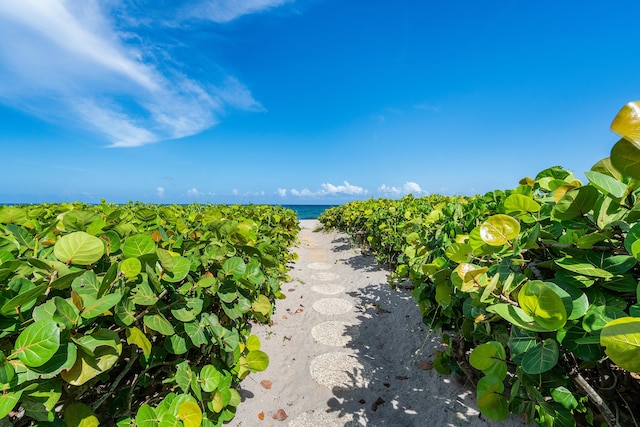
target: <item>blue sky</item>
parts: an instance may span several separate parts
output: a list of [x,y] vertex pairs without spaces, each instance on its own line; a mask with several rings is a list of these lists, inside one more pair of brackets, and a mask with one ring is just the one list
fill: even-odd
[[471,194],[516,187],[519,179],[554,165],[562,165],[579,175],[608,154],[617,137],[608,130],[611,120],[625,103],[640,98],[640,58],[636,31],[639,1],[531,1],[329,0],[6,0],[0,2],[0,141],[3,178],[0,182],[0,203],[82,201],[178,203],[272,203],[295,204],[334,203],[373,197],[398,197],[404,194]]

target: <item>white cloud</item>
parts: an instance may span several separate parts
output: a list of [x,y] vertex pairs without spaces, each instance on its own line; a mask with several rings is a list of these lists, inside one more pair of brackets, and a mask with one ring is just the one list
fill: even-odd
[[[368,190],[358,186],[353,185],[346,181],[344,181],[343,185],[334,185],[330,183],[323,183],[318,191],[312,191],[307,188],[300,190],[294,188],[289,191],[293,196],[300,197],[317,197],[339,195],[364,195],[369,193]],[[279,189],[279,194],[281,189]]]
[[232,192],[232,194],[237,196],[238,194],[239,196],[239,192],[238,189],[233,189]]
[[165,189],[163,187],[159,186],[156,190],[156,193],[158,197],[163,198],[165,194]]
[[[127,19],[118,15],[118,22],[111,18],[112,13],[123,13],[118,3],[95,0],[74,1],[62,0],[0,0],[0,38],[11,42],[0,44],[0,101],[45,119],[85,128],[104,136],[112,147],[133,147],[163,140],[184,137],[198,133],[217,124],[227,107],[253,111],[265,111],[245,86],[234,77],[227,77],[218,85],[199,81],[178,69],[181,65],[151,39],[117,28]],[[276,6],[282,2],[245,2],[232,0],[220,3],[220,8],[238,13]]]
[[197,197],[201,195],[202,195],[196,188],[192,188],[187,191],[187,195],[190,197]]
[[344,181],[343,185],[336,186],[329,183],[322,184],[322,188],[321,193],[328,194],[339,194],[339,193],[351,195],[366,194],[368,191],[361,187],[352,185],[345,181]]
[[277,194],[281,197],[285,198],[287,194],[287,190],[283,188],[278,188],[277,190]]
[[189,17],[201,19],[207,19],[219,23],[224,23],[232,21],[244,15],[256,13],[270,9],[290,2],[294,0],[205,0],[198,3],[194,6],[190,6],[186,13]]
[[401,187],[390,186],[383,184],[378,188],[378,192],[386,197],[400,197],[408,194],[412,194],[415,196],[428,194],[420,186],[420,185],[414,182],[408,181]]

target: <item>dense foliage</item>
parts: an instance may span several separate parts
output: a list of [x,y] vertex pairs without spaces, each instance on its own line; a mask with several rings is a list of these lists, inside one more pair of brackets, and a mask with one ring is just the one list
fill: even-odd
[[0,207],[0,386],[0,424],[27,425],[35,420],[40,425],[94,426],[99,424],[126,426],[216,426],[233,418],[240,398],[235,385],[249,373],[266,369],[269,357],[261,351],[259,339],[250,333],[250,321],[268,322],[274,299],[283,297],[279,284],[287,278],[287,263],[295,257],[289,250],[299,230],[295,212],[283,208],[262,206],[163,206],[136,204],[118,205],[103,203],[94,206],[76,203]]
[[445,350],[438,352],[434,365],[440,373],[462,372],[477,382],[478,405],[485,416],[494,420],[506,419],[510,411],[547,426],[575,426],[578,420],[581,424],[638,425],[633,415],[640,413],[636,397],[640,367],[640,266],[640,113],[640,103],[631,103],[621,109],[611,128],[623,137],[613,148],[609,157],[598,162],[585,174],[589,182],[583,183],[561,167],[550,167],[533,178],[524,178],[516,189],[471,197],[406,197],[398,201],[376,200],[349,203],[326,211],[320,218],[322,224],[349,232],[362,243],[370,246],[380,261],[393,265],[392,283],[408,278],[413,282],[413,292],[427,324],[455,332],[444,336]]

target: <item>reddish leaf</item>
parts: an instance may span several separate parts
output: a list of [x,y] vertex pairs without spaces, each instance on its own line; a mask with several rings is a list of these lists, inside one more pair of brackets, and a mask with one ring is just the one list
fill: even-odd
[[282,409],[279,409],[272,417],[273,419],[278,421],[282,421],[286,420],[288,416],[287,416],[286,412]]
[[298,308],[295,312],[294,314],[296,314],[300,313],[304,311],[302,308]]
[[418,367],[422,370],[429,370],[433,369],[433,362],[429,360],[424,360],[418,363]]
[[262,380],[260,383],[262,387],[268,390],[270,390],[272,387],[272,382],[269,380]]

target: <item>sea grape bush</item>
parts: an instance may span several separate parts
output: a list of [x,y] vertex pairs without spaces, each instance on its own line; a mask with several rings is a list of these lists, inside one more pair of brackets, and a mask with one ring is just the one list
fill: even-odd
[[233,418],[240,399],[236,384],[250,373],[266,369],[269,357],[260,350],[260,340],[250,333],[250,322],[269,322],[274,300],[283,297],[279,284],[287,278],[287,263],[296,257],[290,251],[299,230],[295,211],[273,206],[149,205],[136,203],[117,205],[104,202],[96,206],[74,203],[0,207],[0,386],[0,424],[79,426],[111,425],[128,426],[218,426]]
[[478,406],[487,418],[503,421],[510,412],[547,426],[575,426],[578,421],[589,424],[632,425],[640,408],[632,396],[638,389],[640,366],[640,266],[640,101],[626,105],[613,120],[612,130],[623,137],[612,148],[610,157],[598,161],[586,175],[588,183],[581,182],[572,173],[556,166],[546,169],[533,178],[523,178],[517,188],[473,197],[409,196],[397,201],[377,200],[354,202],[327,210],[320,218],[325,227],[343,229],[372,248],[379,260],[394,266],[390,281],[412,280],[413,292],[427,325],[454,331],[454,336],[444,335],[445,350],[438,352],[434,365],[440,373],[461,372],[477,381]]

